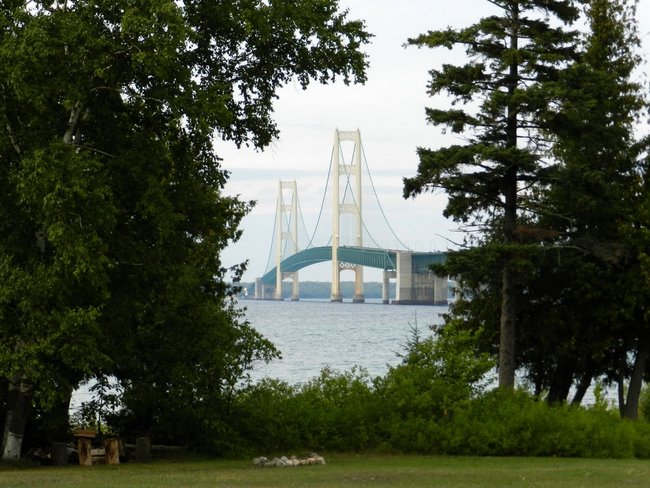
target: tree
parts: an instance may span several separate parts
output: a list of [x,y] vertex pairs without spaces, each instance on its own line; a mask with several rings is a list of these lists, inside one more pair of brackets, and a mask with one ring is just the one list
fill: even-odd
[[[640,258],[647,248],[647,241],[641,233],[648,223],[642,211],[646,192],[642,176],[645,172],[643,162],[648,146],[647,139],[636,137],[636,123],[647,111],[647,102],[642,86],[634,80],[636,68],[641,60],[637,52],[640,43],[636,23],[636,1],[619,0],[615,1],[589,0],[585,13],[589,27],[578,60],[563,73],[557,87],[558,103],[549,115],[550,127],[554,135],[553,153],[561,163],[543,204],[545,211],[541,212],[540,226],[556,229],[561,237],[555,244],[563,247],[561,259],[577,263],[571,277],[558,286],[566,298],[572,289],[583,288],[582,294],[574,294],[567,305],[586,315],[574,325],[576,336],[568,340],[581,344],[580,350],[568,352],[575,357],[599,358],[597,369],[583,372],[583,377],[589,380],[596,371],[612,375],[622,388],[622,380],[634,371],[628,391],[628,401],[621,400],[622,413],[635,418],[644,367],[650,348],[645,309],[648,297],[645,286],[639,279],[643,274]],[[636,365],[627,371],[627,355],[634,355]]]
[[[365,81],[366,58],[360,49],[369,39],[362,22],[350,20],[335,0],[150,1],[58,0],[54,2],[10,0],[0,4],[0,229],[0,373],[10,387],[2,449],[5,459],[19,456],[27,411],[18,407],[36,402],[45,407],[64,400],[80,381],[99,375],[116,375],[140,410],[136,414],[152,425],[160,413],[147,402],[147,391],[157,393],[151,402],[166,398],[165,409],[181,396],[186,409],[202,398],[207,402],[243,374],[254,358],[273,355],[273,348],[234,310],[228,276],[218,257],[225,244],[239,237],[238,223],[251,204],[222,194],[229,174],[220,167],[213,136],[263,148],[279,133],[272,117],[276,89],[296,78],[304,89],[312,81],[326,83],[341,77],[345,83]],[[234,280],[243,268],[235,268]]]
[[[646,357],[647,291],[643,256],[647,247],[647,220],[645,162],[648,140],[635,136],[635,123],[648,108],[641,86],[633,80],[633,70],[639,63],[633,2],[611,2],[592,0],[583,11],[588,28],[580,37],[574,60],[551,81],[544,83],[544,90],[548,97],[548,110],[539,111],[540,126],[547,141],[552,164],[547,166],[545,177],[536,182],[534,199],[530,199],[526,225],[519,225],[519,243],[531,243],[526,253],[520,247],[518,264],[527,277],[517,289],[517,314],[516,363],[533,386],[538,397],[544,395],[548,403],[565,402],[572,387],[576,387],[572,403],[580,403],[594,377],[603,376],[620,385],[622,413],[629,415],[635,410]],[[481,349],[495,353],[499,327],[494,317],[498,312],[500,278],[494,270],[499,266],[490,244],[453,255],[445,272],[460,275],[469,294],[455,306],[452,315],[463,319],[465,326],[489,330]],[[630,382],[625,399],[622,386],[628,378]]]
[[[576,20],[579,14],[574,1],[566,0],[495,0],[490,2],[499,10],[499,15],[492,15],[467,28],[433,31],[410,40],[408,44],[433,48],[462,46],[471,61],[462,66],[443,65],[441,69],[432,69],[428,91],[431,96],[446,93],[451,96],[454,105],[461,104],[467,109],[427,109],[427,121],[465,136],[468,143],[437,149],[418,148],[420,162],[416,177],[404,178],[404,197],[414,196],[426,190],[444,189],[449,197],[444,215],[486,231],[485,236],[501,244],[494,250],[499,254],[501,291],[499,349],[499,387],[507,389],[513,388],[515,374],[516,304],[517,290],[523,277],[519,257],[523,249],[520,224],[524,224],[535,184],[544,180],[547,169],[542,157],[545,149],[540,133],[542,121],[540,114],[549,103],[549,96],[544,88],[545,84],[556,80],[574,54],[575,33],[566,31],[564,26]],[[476,102],[480,107],[472,114],[473,106]]]

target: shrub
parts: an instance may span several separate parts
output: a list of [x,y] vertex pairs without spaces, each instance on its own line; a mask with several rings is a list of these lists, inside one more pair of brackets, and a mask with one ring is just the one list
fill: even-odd
[[297,388],[278,380],[265,379],[240,391],[235,398],[231,421],[235,428],[240,434],[248,447],[268,452],[280,451],[286,448],[293,448],[300,445],[305,428],[302,422],[302,416],[297,405]]
[[358,369],[342,373],[324,369],[319,376],[302,385],[292,386],[278,380],[265,380],[239,391],[234,401],[227,434],[259,453],[288,452],[299,449],[353,451],[379,447],[404,452],[459,455],[597,457],[650,457],[650,422],[624,420],[605,402],[598,402],[592,409],[561,404],[551,406],[523,391],[485,390],[489,383],[486,379],[494,364],[488,357],[476,353],[477,334],[456,329],[452,321],[439,331],[437,338],[420,339],[416,329],[400,364],[390,368],[385,376],[371,380],[364,370]]
[[618,458],[638,456],[648,452],[647,430],[636,423],[620,419],[615,411],[600,409],[588,409],[560,404],[550,406],[522,391],[509,392],[494,390],[483,395],[468,404],[467,408],[457,414],[447,427],[446,443],[442,449],[448,454],[481,455],[544,456]]
[[360,369],[339,373],[326,368],[315,378],[303,385],[291,386],[276,380],[265,380],[247,388],[237,396],[237,415],[233,420],[251,447],[268,452],[285,451],[293,449],[329,450],[359,450],[374,446],[377,442],[375,430],[377,424],[373,406],[374,396],[367,373]]
[[438,330],[436,336],[421,340],[416,328],[408,345],[402,364],[390,368],[386,376],[377,380],[375,386],[379,401],[381,429],[389,445],[400,450],[428,453],[441,452],[446,423],[472,399],[488,385],[487,375],[494,365],[488,356],[476,353],[477,335],[467,330],[461,330],[451,323]]

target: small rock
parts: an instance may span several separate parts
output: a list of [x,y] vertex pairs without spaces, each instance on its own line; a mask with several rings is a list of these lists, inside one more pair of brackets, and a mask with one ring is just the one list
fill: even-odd
[[313,465],[319,465],[326,464],[323,457],[315,453],[312,453],[304,458],[298,458],[293,454],[290,459],[285,456],[279,457],[281,458],[276,457],[269,461],[265,456],[253,458],[253,465],[260,467],[283,467],[290,466]]
[[263,467],[267,464],[268,460],[267,458],[262,456],[262,457],[253,458],[255,459],[253,461],[254,465],[255,465],[259,467]]
[[321,456],[317,454],[312,454],[311,459],[314,459],[314,464],[321,465],[322,465],[326,464],[324,458]]

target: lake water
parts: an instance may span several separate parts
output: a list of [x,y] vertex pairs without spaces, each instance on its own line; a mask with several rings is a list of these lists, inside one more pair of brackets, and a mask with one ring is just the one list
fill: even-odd
[[[389,365],[397,365],[401,361],[399,354],[404,352],[404,346],[411,337],[416,324],[422,337],[432,334],[429,325],[442,323],[441,314],[447,311],[447,306],[386,305],[373,302],[359,304],[304,300],[298,302],[242,300],[239,305],[246,308],[246,316],[249,322],[282,352],[282,359],[266,364],[262,362],[256,363],[251,375],[254,380],[270,377],[280,379],[292,384],[303,383],[319,375],[323,368],[328,367],[341,372],[359,366],[367,370],[371,377],[386,374]],[[89,400],[92,396],[83,385],[73,396],[72,409],[78,407],[81,402]],[[587,405],[593,404],[594,398],[591,389],[583,403]],[[613,401],[616,393],[610,390],[608,397]]]
[[[324,366],[341,372],[349,370],[356,365],[365,368],[372,377],[385,374],[389,365],[396,365],[401,361],[399,354],[404,352],[404,346],[412,336],[412,329],[417,325],[422,337],[432,335],[429,325],[442,323],[441,314],[448,312],[447,306],[403,305],[385,305],[379,302],[359,304],[304,300],[299,302],[242,300],[239,305],[247,307],[246,316],[250,323],[281,351],[283,357],[268,364],[257,363],[251,376],[255,380],[267,377],[280,379],[292,384],[305,382],[319,375]],[[583,401],[583,405],[592,405],[595,401],[591,387]],[[612,402],[616,399],[614,390],[608,390],[605,395]]]
[[442,323],[441,314],[447,311],[447,306],[401,305],[387,305],[372,302],[361,304],[303,300],[297,302],[242,300],[239,305],[247,307],[246,316],[252,326],[272,342],[282,352],[282,359],[267,364],[257,363],[252,374],[253,380],[268,377],[282,379],[292,384],[304,382],[318,375],[325,366],[340,371],[350,370],[355,365],[366,369],[371,377],[386,373],[388,366],[398,364],[405,345],[412,335],[412,330],[416,325],[422,336],[431,335],[429,325]]
[[[366,369],[371,377],[386,373],[389,365],[394,365],[400,362],[398,354],[404,352],[404,346],[411,337],[413,327],[417,326],[422,337],[431,335],[429,325],[443,323],[440,314],[447,312],[447,306],[405,305],[385,305],[380,302],[354,304],[350,302],[332,303],[328,301],[304,300],[296,302],[278,301],[240,300],[239,305],[246,308],[246,319],[281,351],[283,357],[268,364],[257,362],[251,375],[253,381],[268,377],[284,380],[291,384],[303,383],[319,375],[324,366],[343,372],[349,370],[355,365]],[[70,410],[76,410],[81,403],[92,398],[87,385],[83,385],[73,394]]]

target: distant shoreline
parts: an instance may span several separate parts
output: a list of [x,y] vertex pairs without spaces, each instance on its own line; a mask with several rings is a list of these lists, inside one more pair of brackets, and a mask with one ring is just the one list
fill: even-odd
[[[300,281],[300,298],[305,299],[329,299],[331,295],[331,282],[309,281]],[[367,299],[382,299],[382,282],[364,282],[364,297]],[[355,283],[352,281],[341,281],[340,285],[343,298],[353,298]],[[239,285],[247,291],[248,298],[255,297],[255,283],[249,282],[243,282]],[[292,282],[286,280],[283,284],[283,296],[289,297],[291,293]],[[395,297],[396,285],[393,281],[390,285],[389,296]]]

